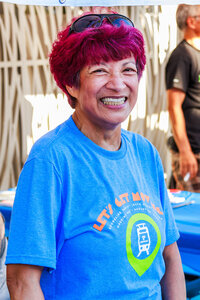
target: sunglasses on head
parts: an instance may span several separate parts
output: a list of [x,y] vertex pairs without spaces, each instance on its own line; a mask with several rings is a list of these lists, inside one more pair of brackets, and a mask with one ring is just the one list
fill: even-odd
[[81,32],[88,28],[97,28],[101,26],[104,19],[105,19],[111,24],[114,26],[120,27],[123,23],[125,25],[134,27],[134,25],[132,21],[130,19],[123,15],[117,14],[87,14],[89,15],[85,15],[79,18],[73,23],[72,24],[70,28],[69,34],[72,32]]

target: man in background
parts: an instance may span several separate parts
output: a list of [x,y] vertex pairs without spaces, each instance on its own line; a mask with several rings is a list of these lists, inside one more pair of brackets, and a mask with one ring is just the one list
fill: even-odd
[[168,141],[168,145],[170,146],[172,157],[172,173],[176,183],[176,188],[193,192],[200,192],[200,5],[190,5],[182,4],[177,7],[176,18],[177,24],[179,28],[183,33],[183,39],[172,53],[166,67],[166,82],[168,105],[169,114],[172,127],[173,136]]

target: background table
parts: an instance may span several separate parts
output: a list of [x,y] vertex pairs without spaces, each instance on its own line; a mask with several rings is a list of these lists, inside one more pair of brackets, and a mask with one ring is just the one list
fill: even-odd
[[[194,203],[187,205],[175,208],[173,210],[177,226],[180,233],[180,237],[178,241],[177,241],[185,271],[188,273],[195,274],[200,276],[200,193],[193,193],[183,191],[176,193],[172,193],[177,197],[185,197],[184,205],[191,202],[195,202]],[[178,204],[172,204],[172,207],[174,207]]]
[[178,205],[185,205],[177,207],[176,208],[177,204],[172,204],[174,214],[177,226],[180,234],[180,238],[177,242],[179,249],[182,261],[184,273],[185,273],[187,294],[188,299],[193,299],[191,298],[197,299],[196,296],[200,299],[197,295],[200,295],[200,193],[193,193],[183,191],[172,194],[176,197],[184,197],[185,201],[181,204]]

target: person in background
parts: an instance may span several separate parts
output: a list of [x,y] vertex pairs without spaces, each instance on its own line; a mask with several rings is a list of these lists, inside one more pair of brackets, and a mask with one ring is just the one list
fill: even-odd
[[7,258],[8,284],[11,299],[20,300],[62,299],[79,300],[117,300],[140,299],[159,300],[163,299],[182,300],[186,299],[184,275],[176,241],[179,237],[165,185],[161,161],[157,151],[149,141],[137,134],[121,129],[121,124],[129,115],[137,101],[138,86],[145,64],[144,41],[141,33],[134,26],[133,22],[123,15],[112,13],[108,14],[85,14],[75,20],[58,34],[50,55],[50,68],[59,87],[67,94],[70,104],[74,109],[73,116],[37,141],[33,147],[19,178],[12,216]]
[[174,50],[171,55],[166,66],[166,82],[168,105],[169,114],[172,126],[173,136],[167,141],[171,149],[172,159],[172,173],[176,183],[176,188],[179,189],[194,192],[200,192],[200,5],[190,5],[182,4],[177,7],[176,18],[177,24],[179,28],[183,33],[183,39]]
[[8,300],[10,299],[7,287],[6,280],[6,267],[5,263],[7,248],[7,240],[5,234],[5,226],[4,219],[1,213],[0,214],[0,300]]

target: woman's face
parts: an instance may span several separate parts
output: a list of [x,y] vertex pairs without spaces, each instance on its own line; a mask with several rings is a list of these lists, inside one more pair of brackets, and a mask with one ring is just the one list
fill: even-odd
[[78,88],[74,87],[67,87],[70,94],[77,99],[75,111],[80,123],[91,125],[92,127],[96,126],[103,129],[111,129],[121,124],[128,116],[136,103],[138,90],[138,78],[136,64],[134,56],[118,61],[103,62],[97,65],[93,65],[85,66],[80,72],[80,84]]

